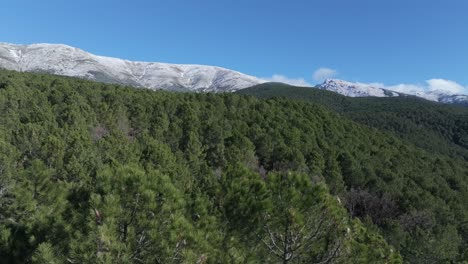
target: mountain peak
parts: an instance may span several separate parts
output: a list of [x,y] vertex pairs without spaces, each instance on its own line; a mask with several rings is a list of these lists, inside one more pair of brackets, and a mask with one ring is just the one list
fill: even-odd
[[391,97],[398,96],[401,94],[374,86],[370,84],[359,83],[355,83],[347,81],[336,79],[327,79],[322,83],[316,87],[320,89],[332,91],[346,96],[353,97],[365,97],[369,96],[378,97]]
[[[160,89],[180,91],[221,92],[230,92],[250,87],[267,81],[235,71],[215,66],[132,61],[109,57],[94,55],[78,48],[63,44],[38,43],[27,45],[19,45],[0,42],[0,68],[25,72],[40,72],[88,79],[103,82],[120,84],[153,89]],[[404,94],[386,89],[382,85],[353,82],[337,79],[327,79],[316,88],[332,91],[350,97],[396,97]],[[414,91],[405,91],[405,93],[436,102],[447,103],[468,104],[468,95],[450,93],[446,91],[426,91],[416,90]]]
[[0,68],[19,71],[32,72],[43,72],[87,79],[110,83],[114,83],[156,89],[191,91],[228,92],[246,88],[264,82],[258,78],[235,71],[213,66],[181,64],[173,64],[153,62],[136,62],[120,59],[95,55],[74,47],[62,44],[41,43],[26,45],[19,45],[7,43],[0,43]]
[[326,84],[330,84],[334,83],[339,84],[352,84],[351,82],[339,79],[329,78],[328,78],[322,83]]
[[392,97],[408,95],[413,95],[430,101],[453,104],[468,104],[468,96],[466,95],[453,93],[443,90],[433,90],[427,91],[415,90],[413,91],[409,90],[404,93],[397,92],[380,87],[382,85],[374,84],[370,84],[355,82],[356,83],[337,79],[326,79],[323,83],[317,86],[317,88],[334,92],[351,97]]

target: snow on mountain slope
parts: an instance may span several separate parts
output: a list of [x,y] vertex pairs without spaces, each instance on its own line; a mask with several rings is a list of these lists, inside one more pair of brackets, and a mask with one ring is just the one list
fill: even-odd
[[404,93],[392,91],[375,85],[360,83],[356,83],[333,79],[327,79],[325,82],[317,86],[317,88],[334,92],[351,97],[366,97],[370,96],[375,97],[392,97],[412,95],[431,101],[449,104],[459,104],[468,105],[468,95],[454,94],[441,90],[435,90],[427,91],[415,90],[413,91],[409,90]]
[[395,92],[391,91],[368,84],[358,83],[354,83],[341,80],[333,79],[327,79],[324,83],[317,86],[317,88],[321,89],[335,92],[346,96],[353,97],[366,97],[370,96],[375,97],[391,97],[400,96],[400,93]]
[[[136,62],[114,58],[94,55],[74,47],[58,44],[42,44],[20,45],[0,43],[0,68],[28,72],[41,72],[87,79],[110,83],[115,83],[153,89],[161,89],[181,91],[230,92],[250,87],[265,82],[264,80],[235,71],[213,66],[174,64],[151,62]],[[468,95],[452,94],[442,90],[420,91],[407,91],[403,93],[392,91],[376,85],[356,83],[333,79],[328,79],[316,88],[332,91],[349,97],[391,97],[412,95],[436,102],[468,105]]]
[[188,65],[145,62],[136,62],[114,58],[99,56],[91,54],[79,49],[65,45],[55,44],[45,44],[17,45],[5,43],[0,43],[0,68],[28,72],[42,72],[60,75],[84,78],[103,82],[123,84],[154,89],[201,91],[212,92],[229,92],[249,87],[264,82],[260,79],[234,71],[218,67],[198,65]]
[[468,105],[468,95],[458,94],[451,94],[444,91],[438,90],[434,90],[436,91],[430,91],[419,95],[419,97],[429,100],[447,104],[459,104]]

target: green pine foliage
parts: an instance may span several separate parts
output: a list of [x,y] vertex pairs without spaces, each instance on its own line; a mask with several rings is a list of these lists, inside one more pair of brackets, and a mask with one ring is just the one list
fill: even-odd
[[343,116],[359,123],[384,131],[392,133],[407,142],[415,145],[428,151],[450,156],[454,158],[462,158],[468,161],[468,107],[435,103],[411,96],[388,98],[367,97],[355,98],[346,97],[333,92],[303,87],[297,87],[275,83],[266,83],[254,87],[238,91],[239,94],[248,94],[264,99],[268,98],[279,97],[309,102],[324,106],[329,109],[339,113]]
[[417,263],[451,263],[465,260],[467,256],[468,168],[465,161],[425,151],[390,135],[346,119],[320,106],[283,99],[265,100],[233,94],[196,94],[153,91],[47,75],[0,71],[0,229],[0,259],[8,263],[398,263],[405,261]]

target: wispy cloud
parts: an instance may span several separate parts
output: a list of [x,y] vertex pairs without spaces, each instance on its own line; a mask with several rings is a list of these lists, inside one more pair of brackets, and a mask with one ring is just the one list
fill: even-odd
[[397,92],[404,93],[411,93],[409,94],[418,93],[422,93],[426,92],[426,87],[425,89],[424,85],[414,84],[396,84],[398,85],[384,86],[386,85],[378,86],[382,88],[383,88]]
[[467,93],[468,91],[468,87],[464,87],[461,85],[453,81],[441,79],[433,79],[426,81],[428,85],[429,90],[433,91],[438,90],[449,92],[455,94],[463,93]]
[[468,87],[465,87],[455,82],[450,80],[440,79],[430,79],[425,82],[425,84],[401,84],[382,87],[387,89],[403,93],[411,93],[411,94],[424,92],[437,91],[442,91],[451,94],[468,94]]
[[318,82],[322,82],[326,79],[332,78],[336,76],[338,73],[336,70],[324,67],[317,69],[313,74],[312,76],[314,80]]
[[[451,94],[463,94],[468,95],[468,86],[464,86],[454,81],[438,78],[436,78],[427,80],[423,83],[410,84],[404,83],[393,85],[386,85],[382,83],[356,83],[362,85],[366,85],[376,87],[407,94],[425,94],[429,92],[439,91]],[[271,77],[261,78],[267,82],[279,82],[296,86],[310,87],[314,86],[304,78],[291,78],[280,74],[276,74]],[[315,71],[312,75],[313,80],[320,83],[327,79],[336,77],[338,75],[338,71],[330,68],[322,67]]]
[[[270,77],[263,78],[261,79],[267,82],[278,82],[285,83],[291,85],[297,86],[310,87],[315,86],[310,83],[306,79],[301,77],[295,78],[291,78],[287,76],[280,74],[276,74],[271,77]],[[317,69],[312,75],[313,81],[322,82],[326,79],[335,77],[338,73],[336,70],[329,68],[324,67]]]
[[279,82],[288,84],[296,86],[310,87],[313,86],[309,83],[303,78],[290,78],[286,76],[277,74],[276,74],[271,77],[263,78],[262,79],[269,82]]

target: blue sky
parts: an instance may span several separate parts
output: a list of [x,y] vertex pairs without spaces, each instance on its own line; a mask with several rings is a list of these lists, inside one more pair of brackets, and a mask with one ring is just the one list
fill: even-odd
[[86,0],[67,1],[61,0],[11,0],[2,2],[0,17],[0,41],[21,44],[41,42],[68,44],[96,54],[136,60],[178,63],[217,65],[260,77],[293,82],[315,84],[325,77],[333,77],[364,83],[379,83],[389,86],[401,84],[430,89],[432,79],[451,80],[451,84],[460,85],[455,89],[466,89],[468,85],[468,1],[458,0],[292,0],[285,1],[273,0],[166,0],[162,1]]

